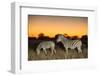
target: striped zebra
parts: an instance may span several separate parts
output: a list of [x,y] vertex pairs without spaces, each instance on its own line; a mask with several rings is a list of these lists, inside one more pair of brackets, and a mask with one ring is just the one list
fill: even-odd
[[78,49],[78,53],[82,53],[82,49],[81,48],[82,44],[81,40],[71,40],[66,38],[62,35],[59,35],[57,39],[57,43],[60,42],[62,43],[66,51],[67,54],[68,52],[68,48],[73,49],[77,48]]
[[49,49],[50,47],[52,56],[54,52],[55,54],[56,52],[55,47],[55,43],[52,41],[43,41],[37,46],[36,51],[38,56],[39,55],[42,48],[44,52],[47,56],[47,50],[45,49]]

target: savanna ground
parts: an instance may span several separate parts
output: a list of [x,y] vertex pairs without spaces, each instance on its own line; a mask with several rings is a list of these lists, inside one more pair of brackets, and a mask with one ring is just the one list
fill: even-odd
[[[82,48],[82,53],[78,53],[78,50],[76,49],[68,49],[68,54],[66,54],[65,49],[66,48],[64,48],[62,43],[57,43],[56,40],[59,35],[60,34],[54,36],[56,37],[53,38],[49,38],[48,36],[40,35],[39,38],[34,38],[36,37],[32,38],[34,37],[30,38],[28,38],[28,59],[29,61],[36,60],[50,60],[65,59],[79,59],[88,58],[88,36],[86,35],[84,35],[80,38],[76,37],[78,36],[70,37],[71,36],[65,37],[72,40],[78,39],[82,41],[82,45],[81,50]],[[46,56],[42,49],[41,50],[39,55],[37,55],[36,50],[36,49],[40,42],[42,42],[43,41],[52,41],[56,44],[55,45],[56,54],[51,55],[51,50],[49,49],[47,49],[47,54]]]
[[28,49],[28,59],[29,61],[34,60],[53,60],[57,59],[55,60],[60,59],[77,59],[84,58],[88,58],[88,52],[87,48],[82,48],[82,53],[78,53],[77,49],[69,49],[69,51],[67,55],[65,51],[63,47],[63,49],[58,47],[54,48],[56,49],[56,54],[51,55],[51,50],[49,49],[47,49],[47,55],[45,55],[45,54],[42,49],[39,55],[37,55],[35,50],[31,49]]

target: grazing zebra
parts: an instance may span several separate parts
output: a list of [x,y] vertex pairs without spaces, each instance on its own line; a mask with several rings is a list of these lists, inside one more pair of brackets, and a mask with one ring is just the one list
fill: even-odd
[[42,42],[38,45],[36,49],[37,55],[41,54],[40,53],[40,51],[42,48],[44,52],[47,56],[47,52],[46,49],[49,49],[50,48],[52,53],[51,53],[53,56],[53,52],[56,53],[55,47],[55,43],[52,41],[44,41]]
[[82,52],[81,48],[82,44],[81,40],[71,40],[66,38],[62,35],[59,35],[57,39],[57,42],[61,42],[63,45],[66,51],[67,54],[68,52],[68,48],[73,49],[77,48],[78,49],[78,53],[82,53]]

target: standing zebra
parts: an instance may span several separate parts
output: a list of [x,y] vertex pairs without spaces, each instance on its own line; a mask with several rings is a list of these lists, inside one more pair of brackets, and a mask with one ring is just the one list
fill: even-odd
[[68,48],[73,49],[77,48],[78,49],[78,53],[82,53],[82,49],[81,48],[82,44],[81,40],[71,40],[66,38],[62,35],[59,35],[57,39],[57,43],[60,42],[62,43],[65,49],[67,54],[68,54]]
[[50,48],[53,56],[53,53],[56,53],[55,47],[55,43],[52,41],[43,41],[37,46],[36,51],[38,56],[40,54],[40,50],[43,49],[44,52],[47,56],[47,51],[45,50]]

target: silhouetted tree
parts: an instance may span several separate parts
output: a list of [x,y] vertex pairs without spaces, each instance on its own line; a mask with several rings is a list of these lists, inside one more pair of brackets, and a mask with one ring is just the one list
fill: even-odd
[[64,32],[64,36],[67,37],[69,35],[65,33]]
[[59,35],[60,35],[62,34],[56,34],[55,37],[55,39],[57,39]]
[[73,36],[72,39],[79,39],[78,36]]
[[28,37],[29,40],[36,40],[38,38],[34,37]]
[[81,38],[82,43],[86,45],[87,48],[88,46],[88,36],[87,35],[83,35]]
[[44,37],[44,35],[45,34],[41,33],[37,36],[40,37]]
[[42,39],[40,40],[44,39],[44,35],[45,34],[41,33],[38,35],[38,39]]
[[64,32],[64,36],[69,39],[72,39],[72,37],[65,33]]
[[44,36],[43,39],[46,40],[50,40],[52,39],[48,36]]

